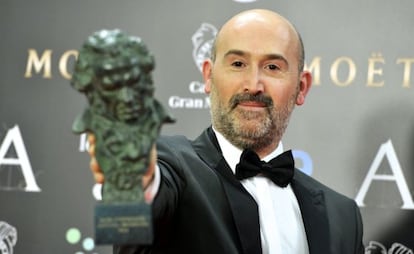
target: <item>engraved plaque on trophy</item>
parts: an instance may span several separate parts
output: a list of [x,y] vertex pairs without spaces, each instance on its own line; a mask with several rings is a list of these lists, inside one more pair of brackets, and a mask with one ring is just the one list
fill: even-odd
[[154,58],[140,38],[127,35],[119,30],[101,30],[89,36],[80,50],[75,66],[71,83],[74,88],[85,95],[89,105],[82,114],[78,116],[73,125],[73,131],[78,134],[87,132],[96,135],[95,154],[105,180],[102,191],[102,200],[95,206],[95,240],[97,244],[151,244],[153,237],[151,206],[145,202],[142,186],[142,178],[148,167],[150,160],[150,152],[159,134],[162,124],[175,122],[153,96],[154,88],[151,73],[154,68]]

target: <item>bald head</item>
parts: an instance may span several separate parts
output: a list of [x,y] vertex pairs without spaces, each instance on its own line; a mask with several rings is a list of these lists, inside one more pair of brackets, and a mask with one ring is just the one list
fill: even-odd
[[[220,50],[222,45],[235,40],[248,40],[254,37],[259,37],[263,40],[271,39],[271,41],[277,38],[277,40],[285,44],[293,50],[296,55],[298,70],[302,71],[304,67],[304,49],[302,40],[300,35],[292,24],[287,19],[275,12],[263,9],[255,9],[242,12],[234,16],[223,25],[218,33],[214,42],[211,54],[211,58],[213,62],[216,60],[217,54]],[[262,45],[256,45],[260,47]]]

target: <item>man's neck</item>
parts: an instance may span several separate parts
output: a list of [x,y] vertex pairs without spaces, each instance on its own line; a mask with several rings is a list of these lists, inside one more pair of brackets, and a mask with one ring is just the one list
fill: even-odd
[[[279,144],[273,144],[268,146],[264,149],[262,149],[259,151],[254,150],[262,160],[269,160],[283,152],[283,147],[282,142],[277,143]],[[242,149],[233,145],[223,134],[213,127],[212,128],[215,133],[218,140],[220,146],[222,150],[225,148],[227,148],[223,150],[232,150],[233,152],[237,150],[239,151],[240,155],[242,151]]]

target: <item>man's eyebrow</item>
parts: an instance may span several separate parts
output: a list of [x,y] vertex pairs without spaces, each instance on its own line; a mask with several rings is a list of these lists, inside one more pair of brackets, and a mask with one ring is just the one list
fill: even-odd
[[283,55],[279,54],[275,54],[271,53],[273,54],[267,54],[265,55],[265,59],[270,60],[279,60],[283,61],[286,65],[287,66],[289,66],[289,62],[288,61]]
[[[283,61],[288,67],[289,64],[287,60],[283,55],[274,53],[269,53],[271,54],[265,54],[263,58],[267,60],[279,60]],[[242,50],[232,49],[225,53],[224,57],[226,57],[230,55],[244,56],[248,56],[250,54]]]
[[227,51],[225,55],[223,56],[226,57],[230,55],[245,56],[248,54],[244,51],[235,49],[230,49],[232,50]]

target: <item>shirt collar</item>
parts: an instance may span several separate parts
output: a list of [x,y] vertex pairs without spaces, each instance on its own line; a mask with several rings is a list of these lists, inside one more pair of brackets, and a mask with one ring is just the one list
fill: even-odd
[[[213,130],[217,138],[217,140],[222,151],[223,156],[230,167],[232,169],[233,173],[235,173],[235,169],[237,164],[239,163],[242,150],[238,148],[229,142],[221,133],[214,129],[214,127],[213,126]],[[276,149],[269,154],[263,158],[263,161],[269,161],[277,156],[283,152],[283,147],[282,142],[279,142],[279,143]]]

